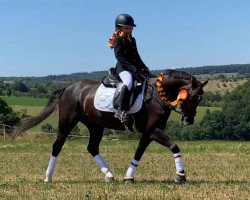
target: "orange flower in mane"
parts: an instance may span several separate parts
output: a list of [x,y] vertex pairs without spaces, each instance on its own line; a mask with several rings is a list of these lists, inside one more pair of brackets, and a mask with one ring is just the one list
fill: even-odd
[[108,45],[109,43],[110,48],[114,48],[114,41],[119,35],[119,31],[115,31],[109,40]]
[[113,34],[109,40],[108,44],[111,49],[114,48],[114,42],[116,38],[120,36],[121,37],[125,37],[130,38],[131,36],[131,34],[127,35],[123,32],[119,30],[116,30]]

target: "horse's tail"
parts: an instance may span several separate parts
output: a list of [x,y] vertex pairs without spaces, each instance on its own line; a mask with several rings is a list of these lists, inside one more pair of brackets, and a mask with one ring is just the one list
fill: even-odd
[[12,133],[12,140],[16,139],[15,138],[18,134],[23,132],[34,127],[40,123],[44,120],[51,115],[51,114],[56,108],[60,99],[64,92],[66,88],[65,86],[64,88],[58,89],[54,91],[48,102],[46,106],[38,116],[29,118],[19,125],[15,127]]

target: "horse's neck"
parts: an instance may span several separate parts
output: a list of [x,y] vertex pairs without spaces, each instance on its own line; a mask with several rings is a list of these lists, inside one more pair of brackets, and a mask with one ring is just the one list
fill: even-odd
[[164,86],[165,92],[169,99],[172,100],[176,99],[177,96],[179,92],[179,89],[184,86],[188,84],[188,81],[187,80],[179,79],[175,79],[169,78],[171,79],[166,79],[165,84],[164,82]]
[[[176,78],[171,78],[167,76],[167,77],[164,78],[164,90],[167,96],[171,101],[176,99],[177,96],[180,88],[188,84],[189,82],[189,80],[180,79]],[[150,79],[149,79],[146,93],[148,93],[148,95],[151,95],[152,91],[153,88],[155,88],[155,92],[158,93],[156,86],[155,86],[156,82],[156,78],[152,78]],[[148,87],[151,86],[153,86],[152,87]]]

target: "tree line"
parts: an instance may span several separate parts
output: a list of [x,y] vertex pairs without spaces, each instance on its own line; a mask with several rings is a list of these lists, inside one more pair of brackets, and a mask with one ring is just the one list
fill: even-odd
[[[205,116],[200,123],[189,127],[183,127],[180,123],[171,121],[167,123],[167,127],[166,131],[175,139],[182,140],[210,140],[214,139],[225,140],[250,140],[250,107],[249,103],[250,95],[250,82],[249,80],[243,85],[238,87],[233,91],[224,95],[217,93],[208,92],[204,93],[204,101],[200,104],[203,106],[214,106],[221,107],[223,111],[218,111],[212,112],[208,109]],[[52,91],[59,87],[68,85],[78,80],[87,79],[95,79],[99,80],[107,74],[107,72],[94,72],[90,73],[79,73],[68,75],[64,75],[41,77],[27,77],[7,79],[0,78],[0,96],[18,96],[49,97]],[[226,67],[219,66],[201,67],[205,69],[201,71],[199,68],[192,72],[187,70],[195,70],[191,68],[178,69],[194,74],[199,73],[214,73],[217,69],[217,72],[224,73],[228,72],[241,74],[232,78],[242,78],[242,74],[247,78],[250,70],[250,65],[230,65]],[[7,104],[3,99],[0,99],[0,123],[12,126],[19,122],[21,118],[26,117],[24,112],[15,113]],[[135,137],[138,138],[138,135],[127,133],[114,133],[126,139]],[[227,76],[221,74],[213,77],[227,81]],[[48,125],[43,127],[44,131],[54,131],[56,130],[52,127]],[[114,134],[113,132],[106,131],[107,135]],[[77,128],[73,131],[78,134],[79,132]],[[157,69],[152,73],[158,74]]]
[[[221,102],[221,106],[222,110],[218,111],[211,112],[207,109],[206,113],[200,123],[189,126],[183,126],[180,122],[172,121],[167,122],[166,133],[170,135],[173,139],[178,140],[235,140],[250,141],[250,106],[249,102],[250,96],[250,79],[244,84],[236,88],[236,89],[231,92],[226,94]],[[7,104],[4,100],[0,99],[0,123],[10,125],[12,126],[19,122],[21,117],[28,117],[24,115],[21,116],[22,113],[15,113]],[[128,139],[135,139],[139,137],[138,134],[131,134],[130,132],[110,131],[106,131],[106,135],[110,135],[114,134],[119,136],[119,138]],[[49,124],[47,124],[42,127],[42,131],[47,132],[56,132],[56,128],[53,127]],[[80,134],[78,126],[72,132],[72,134]]]
[[[27,96],[41,98],[48,98],[55,89],[63,86],[67,86],[77,81],[85,79],[98,80],[100,81],[104,76],[108,75],[108,71],[97,71],[93,72],[76,73],[65,75],[51,75],[43,77],[0,77],[0,96]],[[229,79],[231,79],[235,81],[243,78],[250,77],[250,64],[243,64],[241,65],[231,65],[209,66],[189,68],[179,68],[175,70],[179,70],[196,75],[200,75],[205,74],[210,75],[214,74],[211,79],[217,79],[223,81],[227,81],[228,77],[223,74],[219,73],[238,73]],[[165,70],[152,70],[152,73],[156,75]]]
[[179,68],[179,70],[184,71],[191,74],[195,75],[204,74],[210,74],[227,73],[231,73],[248,74],[249,76],[250,72],[250,64],[232,64],[230,65],[209,66],[195,67]]
[[[106,71],[102,71],[84,72],[68,74],[58,75],[50,75],[42,77],[0,77],[0,81],[16,81],[16,82],[20,81],[26,83],[28,82],[33,83],[44,83],[51,82],[54,84],[58,82],[73,82],[85,79],[97,80],[101,80],[104,76],[108,75],[108,67]],[[184,71],[191,74],[196,75],[209,74],[230,73],[235,73],[242,74],[249,77],[250,73],[250,64],[232,64],[228,65],[208,66],[194,67],[180,68],[176,68],[176,70]],[[163,72],[168,69],[167,67],[162,69],[156,70],[151,70],[154,75],[158,74],[161,72]]]

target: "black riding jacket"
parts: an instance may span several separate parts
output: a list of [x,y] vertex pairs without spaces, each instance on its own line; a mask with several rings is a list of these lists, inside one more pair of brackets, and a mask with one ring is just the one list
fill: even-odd
[[117,60],[116,69],[116,73],[118,74],[123,71],[129,71],[133,73],[133,74],[138,73],[142,70],[148,69],[141,59],[139,54],[137,50],[136,41],[134,37],[132,37],[129,39],[124,37],[120,37],[120,36],[116,38],[114,42],[114,53]]

